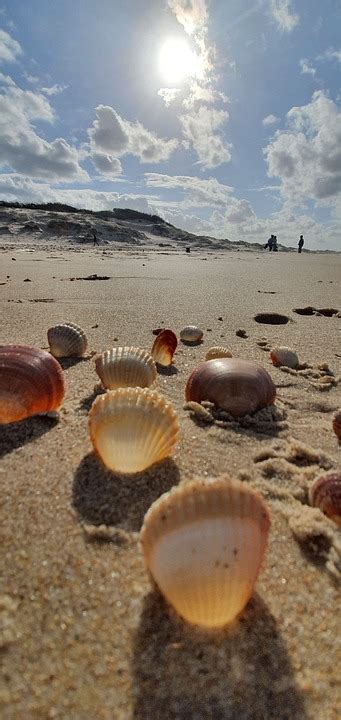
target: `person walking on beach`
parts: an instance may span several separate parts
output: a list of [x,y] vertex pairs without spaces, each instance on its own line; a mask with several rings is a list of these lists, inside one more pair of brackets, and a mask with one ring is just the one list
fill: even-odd
[[99,244],[96,233],[97,232],[93,231],[93,246],[99,246]]
[[300,254],[304,245],[304,240],[303,235],[301,235],[298,244],[298,253]]
[[273,248],[274,235],[272,233],[271,236],[268,240],[264,247],[264,249],[269,248],[270,253],[271,252]]
[[272,248],[273,252],[277,252],[278,250],[277,240],[277,236],[273,236]]

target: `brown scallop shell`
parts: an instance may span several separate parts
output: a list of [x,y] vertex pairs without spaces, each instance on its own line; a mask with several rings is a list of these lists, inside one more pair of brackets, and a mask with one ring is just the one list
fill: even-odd
[[251,414],[259,409],[274,403],[276,392],[275,386],[268,372],[262,367],[254,362],[237,358],[221,358],[207,361],[200,364],[192,373],[188,380],[186,387],[186,400],[200,403],[205,400],[212,402],[218,407],[228,412],[235,417]]
[[270,522],[269,512],[263,499],[245,483],[233,482],[225,475],[214,480],[197,480],[175,487],[155,501],[146,514],[141,532],[141,542],[146,566],[163,594],[180,615],[189,622],[207,628],[219,628],[233,621],[243,609],[252,594],[266,546]]
[[309,490],[309,498],[311,505],[317,507],[327,516],[339,525],[341,525],[341,474],[336,472],[332,472],[316,478]]
[[226,357],[230,358],[233,357],[232,353],[226,348],[223,346],[212,346],[214,347],[210,347],[206,354],[205,359],[206,361],[210,360],[215,359]]
[[174,332],[168,329],[163,329],[157,336],[153,344],[151,352],[152,357],[155,362],[161,365],[166,366],[171,366],[173,356],[177,346],[177,338]]
[[87,348],[87,338],[85,333],[80,327],[73,323],[68,322],[56,325],[48,329],[47,335],[51,354],[55,357],[81,357],[85,352]]
[[340,444],[341,442],[341,410],[338,410],[334,415],[332,423],[333,429],[339,441]]
[[291,368],[295,368],[299,365],[299,360],[296,352],[285,346],[275,346],[270,352],[270,357],[274,366],[285,366]]
[[64,396],[64,378],[62,370],[58,362],[48,353],[38,348],[21,345],[0,346],[0,424],[15,422],[40,413],[44,413],[57,410],[61,404]]

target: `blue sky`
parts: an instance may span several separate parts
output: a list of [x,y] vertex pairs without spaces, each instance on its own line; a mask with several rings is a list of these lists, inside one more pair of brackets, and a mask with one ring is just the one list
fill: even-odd
[[49,0],[0,0],[0,199],[40,202],[54,200],[92,209],[130,207],[157,214],[185,230],[236,240],[263,241],[273,232],[284,245],[295,245],[303,232],[308,248],[341,250],[341,0],[210,0],[59,0],[58,4]]

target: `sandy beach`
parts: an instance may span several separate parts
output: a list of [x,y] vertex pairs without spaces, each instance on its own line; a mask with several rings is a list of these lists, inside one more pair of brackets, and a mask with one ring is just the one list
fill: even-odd
[[[203,249],[187,255],[183,250],[95,247],[47,249],[31,242],[3,247],[1,254],[0,298],[1,310],[0,342],[27,344],[48,349],[46,330],[57,322],[72,321],[83,327],[89,339],[86,358],[63,360],[66,392],[58,420],[41,416],[0,428],[2,586],[0,602],[3,675],[1,697],[3,720],[224,720],[337,720],[340,716],[337,658],[338,541],[336,525],[308,505],[308,489],[313,479],[325,471],[340,468],[340,449],[332,429],[332,415],[341,405],[341,318],[336,315],[298,315],[293,308],[341,309],[341,256],[337,254],[223,252]],[[262,493],[273,515],[269,546],[253,597],[239,619],[227,630],[210,634],[189,627],[176,616],[151,585],[143,564],[138,535],[144,515],[154,500],[174,485],[198,477],[215,477],[224,473],[250,484]],[[94,456],[87,426],[87,414],[95,395],[94,355],[117,344],[151,349],[155,327],[171,328],[178,335],[186,324],[197,324],[204,330],[203,344],[191,348],[179,342],[172,372],[159,373],[156,388],[173,403],[179,416],[180,436],[173,457],[135,478],[122,478],[106,471]],[[184,389],[189,374],[213,345],[226,345],[235,356],[253,359],[268,369],[278,389],[275,410],[243,424],[214,421],[204,425],[184,407]],[[301,362],[312,366],[311,370],[288,373],[272,366],[267,348],[284,344],[296,350]],[[288,323],[280,325],[256,323],[255,314],[271,312],[287,315]],[[321,382],[326,363],[334,379],[332,383]],[[102,539],[95,534],[98,525],[108,526]],[[87,280],[91,274],[109,278]],[[245,330],[246,338],[235,334],[239,329]]]

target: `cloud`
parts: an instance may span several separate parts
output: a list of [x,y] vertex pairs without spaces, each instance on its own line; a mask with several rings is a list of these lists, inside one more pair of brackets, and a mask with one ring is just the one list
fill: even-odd
[[36,85],[40,82],[40,78],[37,76],[32,75],[28,73],[25,71],[23,74],[24,78],[31,84]]
[[167,108],[176,98],[181,91],[181,89],[177,88],[160,88],[158,91],[158,94],[164,101]]
[[101,174],[106,175],[111,175],[115,176],[122,173],[122,167],[120,161],[116,158],[110,155],[102,153],[93,153],[91,157],[93,163],[95,167]]
[[178,145],[178,140],[166,140],[158,137],[147,129],[139,122],[130,122],[124,119],[110,106],[99,105],[96,109],[96,120],[88,131],[91,149],[95,153],[107,153],[113,156],[120,157],[127,154],[133,155],[139,158],[140,162],[149,163],[156,163],[168,159]]
[[62,138],[57,138],[53,142],[49,142],[39,136],[31,121],[41,121],[52,123],[56,117],[48,100],[38,92],[24,91],[14,84],[7,83],[7,87],[0,92],[0,167],[7,168],[26,175],[52,181],[83,181],[89,178],[87,174],[80,166],[77,150],[71,146]]
[[292,8],[291,0],[269,0],[269,9],[270,13],[276,24],[278,28],[281,32],[291,32],[299,23],[299,17]]
[[308,60],[306,59],[300,59],[299,63],[301,71],[301,74],[305,74],[312,75],[314,78],[316,74],[316,69],[310,65]]
[[175,15],[179,23],[183,26],[186,33],[192,35],[201,30],[206,25],[208,18],[208,14],[206,4],[206,0],[168,0],[168,5]]
[[57,84],[52,85],[54,86],[40,88],[40,91],[49,96],[52,96],[58,94],[62,92],[69,87],[67,86],[69,85]]
[[293,108],[287,113],[287,120],[288,130],[277,132],[275,137],[265,149],[264,153],[268,164],[268,176],[273,177],[279,177],[282,182],[282,194],[297,205],[308,199],[312,199],[321,203],[333,203],[341,190],[341,112],[333,101],[320,90],[313,94],[311,102],[307,105]]
[[147,187],[170,189],[180,189],[184,191],[185,195],[185,200],[182,206],[189,207],[225,207],[229,200],[234,188],[218,182],[215,178],[204,180],[194,176],[175,176],[153,173],[145,173],[146,183]]
[[250,218],[254,218],[255,214],[253,210],[249,201],[244,199],[238,200],[235,199],[231,207],[227,212],[225,216],[227,221],[231,223],[235,223],[242,224],[246,222],[249,222]]
[[185,108],[189,109],[193,108],[196,104],[201,103],[215,103],[216,101],[220,101],[224,103],[228,103],[228,97],[222,92],[215,90],[212,86],[208,85],[204,85],[197,82],[193,81],[190,86],[190,93],[188,97],[184,99],[183,104]]
[[336,60],[341,63],[341,49],[339,50],[334,50],[333,48],[329,48],[321,55],[317,56],[316,60],[329,60],[331,61]]
[[5,31],[0,29],[0,61],[7,62],[13,62],[22,54],[22,50],[20,44],[15,40]]
[[280,120],[279,118],[272,114],[270,114],[263,119],[262,123],[264,127],[267,127],[279,122]]
[[180,117],[183,133],[186,143],[196,151],[201,165],[205,168],[213,168],[230,161],[231,159],[230,149],[232,145],[224,142],[223,138],[218,134],[216,134],[216,130],[227,121],[229,116],[227,111],[202,106],[193,114],[187,114]]

